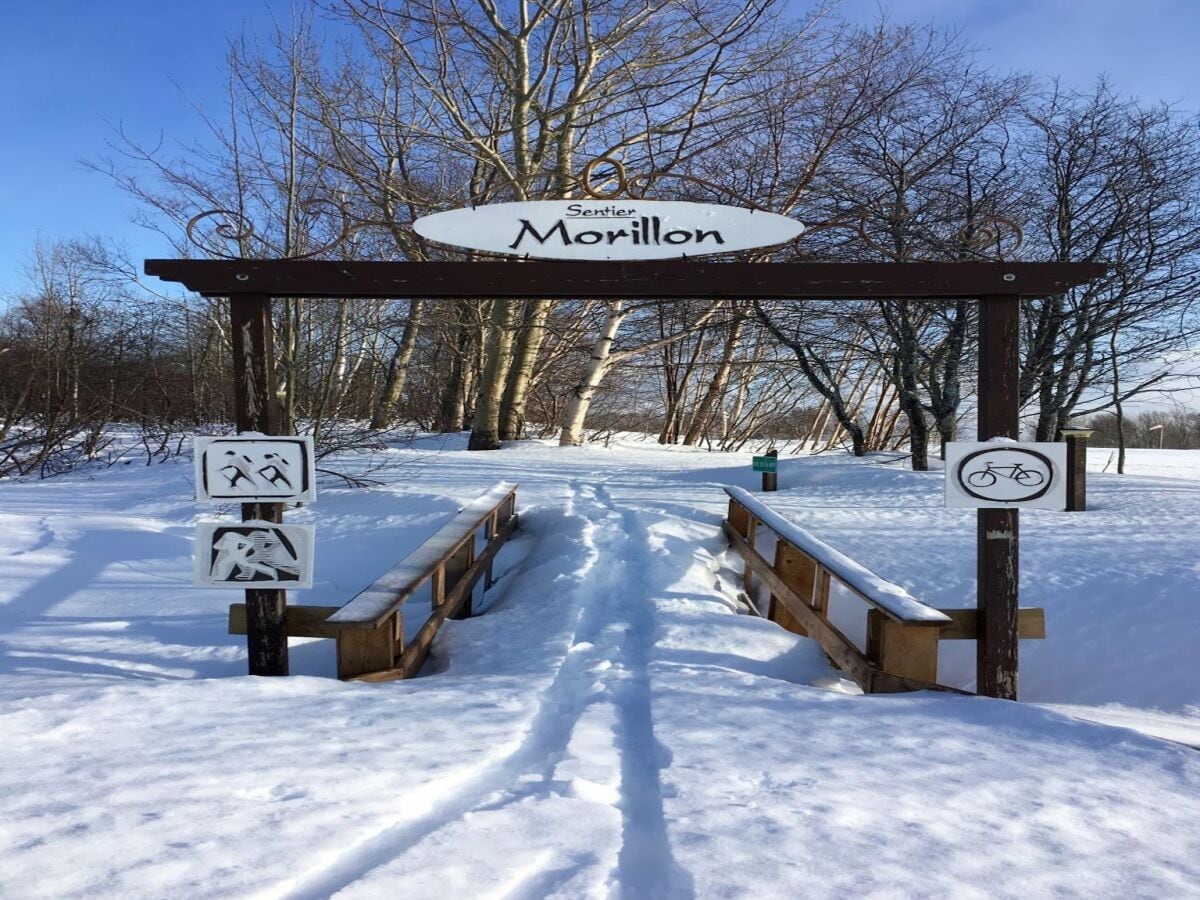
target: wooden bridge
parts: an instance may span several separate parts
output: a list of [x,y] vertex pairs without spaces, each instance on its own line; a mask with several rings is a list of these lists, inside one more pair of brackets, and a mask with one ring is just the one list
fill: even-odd
[[[887,581],[793,523],[743,488],[728,487],[729,505],[723,528],[731,546],[745,560],[744,587],[751,611],[795,633],[816,639],[832,662],[866,692],[895,692],[927,689],[963,692],[938,682],[938,650],[941,640],[976,639],[978,629],[976,609],[937,609],[918,600],[900,586]],[[492,561],[518,525],[515,484],[502,481],[474,500],[415,551],[342,606],[289,605],[286,609],[287,636],[327,638],[336,640],[337,674],[342,680],[385,681],[415,676],[425,661],[439,628],[448,619],[470,617],[473,591],[482,578],[484,592],[492,586]],[[857,643],[837,628],[829,616],[831,586],[836,583],[868,606],[865,638]],[[430,614],[412,639],[406,642],[402,607],[425,585],[430,584]],[[1024,607],[1019,612],[1019,636],[1025,639],[1045,637],[1044,610]],[[229,612],[229,633],[246,634],[246,606],[234,603]]]
[[[341,607],[287,605],[285,623],[287,636],[336,639],[337,673],[342,680],[383,681],[413,677],[424,663],[440,626],[449,618],[469,618],[474,588],[482,577],[485,591],[492,587],[492,561],[519,523],[516,511],[516,483],[500,482],[468,505],[420,547]],[[402,608],[426,582],[431,585],[431,613],[413,639],[406,643]],[[229,608],[229,633],[246,634],[246,604],[235,604]]]
[[[752,610],[792,631],[816,639],[834,664],[866,692],[895,692],[927,689],[957,691],[938,682],[938,650],[941,640],[976,640],[978,629],[977,609],[937,609],[918,600],[900,585],[888,582],[787,519],[748,491],[730,486],[728,516],[722,525],[731,545],[745,561],[744,585]],[[830,588],[835,581],[851,595],[869,606],[865,639],[860,645],[846,636],[829,618]],[[1018,630],[1020,638],[1045,638],[1044,610],[1037,608],[1019,609]],[[770,593],[765,604],[755,601],[759,580]],[[762,551],[773,554],[770,561]]]

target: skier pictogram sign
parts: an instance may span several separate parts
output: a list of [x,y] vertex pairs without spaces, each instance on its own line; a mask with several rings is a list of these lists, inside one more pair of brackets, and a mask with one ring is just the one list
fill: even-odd
[[272,436],[240,434],[226,437],[195,437],[196,497],[199,501],[273,502],[311,502],[316,500],[313,443],[311,436]]

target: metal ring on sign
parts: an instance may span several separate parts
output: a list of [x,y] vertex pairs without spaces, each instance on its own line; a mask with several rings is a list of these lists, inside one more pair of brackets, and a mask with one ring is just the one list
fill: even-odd
[[[579,181],[581,188],[588,197],[599,200],[612,200],[617,199],[623,194],[627,194],[629,189],[625,167],[620,161],[610,156],[600,156],[589,161],[580,172]],[[599,182],[602,185],[615,181],[617,186],[611,191],[606,192],[593,187],[592,178],[595,167],[602,163],[607,163],[614,167],[615,173]]]

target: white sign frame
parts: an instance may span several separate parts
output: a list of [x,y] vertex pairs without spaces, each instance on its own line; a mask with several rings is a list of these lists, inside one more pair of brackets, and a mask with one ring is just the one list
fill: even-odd
[[[224,521],[202,521],[196,524],[194,564],[194,585],[201,587],[239,589],[279,588],[290,589],[312,588],[315,538],[314,528],[310,525],[273,523],[253,520],[244,522]],[[279,572],[294,569],[295,576],[279,577]],[[266,577],[263,567],[275,570],[276,577]],[[265,541],[256,540],[254,535],[269,532]]]
[[[281,503],[312,502],[316,501],[315,461],[314,442],[311,436],[278,436],[253,433],[241,433],[227,436],[196,436],[193,440],[194,469],[197,501],[218,503],[239,502],[245,503],[262,502]],[[233,466],[233,477],[224,474],[224,469]],[[233,460],[223,466],[225,453]],[[244,481],[247,486],[239,491],[237,485]],[[234,481],[233,487],[223,482]]]
[[1066,444],[1061,442],[988,441],[984,442],[955,442],[946,444],[945,475],[945,507],[950,508],[987,508],[1036,509],[1064,511],[1067,505],[1067,483]]
[[502,203],[444,211],[416,219],[412,228],[423,237],[443,244],[511,256],[569,260],[643,260],[681,258],[734,252],[788,243],[803,234],[805,225],[784,215],[738,207],[679,201],[623,200],[555,200]]

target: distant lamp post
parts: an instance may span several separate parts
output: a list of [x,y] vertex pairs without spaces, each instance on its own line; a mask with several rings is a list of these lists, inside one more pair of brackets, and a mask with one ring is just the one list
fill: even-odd
[[1086,473],[1088,440],[1093,433],[1093,429],[1074,427],[1060,429],[1060,439],[1067,443],[1067,511],[1086,511]]
[[1159,423],[1161,424],[1156,424],[1149,427],[1149,431],[1159,431],[1159,440],[1158,449],[1163,449],[1164,443],[1165,423]]

